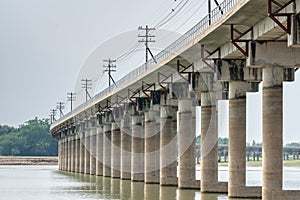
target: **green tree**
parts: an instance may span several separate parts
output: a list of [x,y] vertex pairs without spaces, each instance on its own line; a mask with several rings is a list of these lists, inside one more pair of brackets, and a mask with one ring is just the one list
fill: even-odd
[[[45,119],[41,120],[36,118],[26,122],[18,128],[10,129],[11,127],[1,126],[6,128],[1,129],[6,131],[6,134],[0,135],[0,155],[9,155],[32,156],[53,156],[57,155],[57,143],[52,137],[49,131],[50,127],[49,121]],[[6,130],[11,130],[9,132]]]

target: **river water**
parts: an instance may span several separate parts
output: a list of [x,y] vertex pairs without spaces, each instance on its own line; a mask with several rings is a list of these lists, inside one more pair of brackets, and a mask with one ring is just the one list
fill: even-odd
[[[146,184],[139,182],[133,182],[125,180],[107,178],[71,173],[62,172],[57,170],[57,166],[0,166],[0,200],[77,200],[112,199],[134,199],[138,200],[145,199],[154,200],[158,199],[163,200],[190,200],[194,199],[209,200],[213,200],[217,199],[221,200],[228,199],[226,194],[202,194],[197,190],[180,190],[175,187],[161,187],[157,184]],[[284,189],[300,189],[300,167],[286,167],[284,170]],[[261,167],[249,167],[247,173],[247,185],[261,185]],[[222,167],[219,171],[219,180],[227,180],[227,167]],[[199,178],[201,172],[197,171],[197,177]]]

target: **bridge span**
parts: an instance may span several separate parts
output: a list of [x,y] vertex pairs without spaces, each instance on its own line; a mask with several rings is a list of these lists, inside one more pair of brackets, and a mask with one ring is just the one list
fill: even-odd
[[[283,115],[283,81],[294,81],[294,73],[300,66],[300,0],[225,0],[207,16],[181,37],[149,61],[123,77],[113,86],[109,87],[52,124],[51,133],[59,142],[59,170],[119,178],[165,185],[176,185],[180,188],[198,188],[203,192],[228,192],[229,197],[261,197],[266,200],[273,199],[299,199],[300,191],[287,191],[282,189]],[[246,92],[258,92],[258,84],[263,83],[263,137],[262,156],[263,164],[262,187],[251,187],[246,185]],[[218,134],[217,125],[218,113],[215,105],[222,100],[229,100],[229,173],[228,182],[218,182]],[[195,179],[195,123],[201,124],[201,181]],[[201,122],[196,121],[195,106],[201,106]]]

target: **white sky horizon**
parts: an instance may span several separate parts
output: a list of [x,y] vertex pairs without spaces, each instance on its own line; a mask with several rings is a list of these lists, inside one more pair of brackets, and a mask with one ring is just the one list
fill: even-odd
[[[0,64],[1,68],[0,79],[0,88],[2,92],[0,103],[0,125],[17,126],[33,118],[48,118],[51,109],[55,108],[58,101],[66,102],[67,92],[74,92],[77,77],[85,60],[95,48],[117,35],[128,31],[137,30],[138,26],[156,25],[172,13],[171,9],[183,7],[181,11],[165,24],[161,28],[182,34],[187,31],[207,14],[206,0],[190,0],[183,6],[184,2],[169,0],[154,0],[150,2],[145,0],[120,1],[114,0],[108,1],[88,0],[84,1],[78,0],[25,0],[5,0],[0,2]],[[284,83],[284,144],[292,142],[300,142],[300,137],[298,121],[300,91],[299,76],[297,71],[296,81],[289,83]],[[261,112],[262,106],[262,99],[261,92],[247,95],[247,142],[261,142],[262,116]],[[225,102],[222,102],[220,118],[224,121],[219,125],[220,137],[228,137],[228,109]],[[67,103],[65,113],[70,109]],[[99,69],[103,65],[99,60]]]

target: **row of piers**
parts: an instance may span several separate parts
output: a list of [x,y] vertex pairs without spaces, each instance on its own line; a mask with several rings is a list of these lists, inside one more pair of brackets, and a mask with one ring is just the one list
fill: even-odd
[[[228,197],[263,197],[263,199],[280,199],[289,192],[288,199],[296,199],[299,192],[295,191],[291,192],[282,190],[283,158],[283,81],[294,81],[295,64],[289,64],[283,67],[277,65],[284,62],[280,56],[270,59],[268,52],[272,52],[272,48],[286,48],[281,45],[277,46],[256,44],[256,52],[265,51],[258,53],[249,60],[241,59],[234,60],[219,59],[215,60],[216,72],[193,72],[189,82],[173,82],[168,85],[168,90],[152,90],[149,95],[142,97],[128,97],[130,101],[116,104],[102,110],[96,115],[92,115],[84,120],[80,120],[57,134],[59,145],[59,170],[82,173],[165,185],[173,185],[182,188],[188,188],[199,189],[203,192],[209,192],[228,193]],[[262,187],[246,186],[246,161],[247,157],[246,146],[246,116],[247,92],[257,92],[260,81],[263,83],[262,96],[263,108]],[[228,182],[218,182],[218,112],[217,105],[219,100],[229,100],[229,164]],[[195,171],[195,147],[196,143],[195,131],[196,123],[201,123],[201,181],[196,180]],[[299,60],[299,51],[286,51],[285,60],[290,60],[296,64]],[[201,106],[201,121],[196,121],[195,106]],[[261,60],[269,61],[269,63],[263,62],[264,67]],[[250,63],[250,67],[246,67]]]

